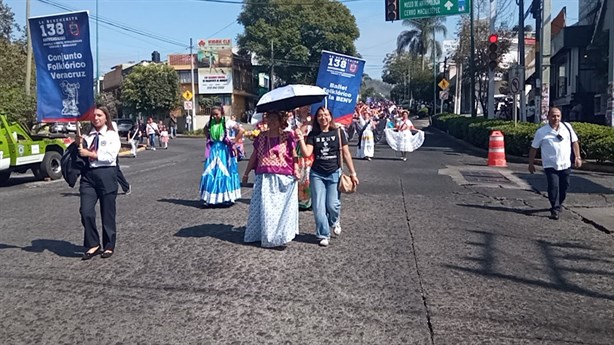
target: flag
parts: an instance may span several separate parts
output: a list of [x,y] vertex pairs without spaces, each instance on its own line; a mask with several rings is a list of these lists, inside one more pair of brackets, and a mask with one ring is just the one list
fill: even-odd
[[320,106],[326,105],[336,122],[346,124],[351,123],[353,112],[358,100],[361,84],[365,61],[359,58],[327,51],[323,50],[316,85],[325,90],[328,94],[327,101],[312,105],[312,114],[314,114]]
[[34,56],[36,64],[37,86],[37,121],[42,122],[62,122],[88,120],[92,118],[95,106],[94,101],[94,87],[93,62],[90,45],[88,12],[83,11],[29,18],[29,22]]

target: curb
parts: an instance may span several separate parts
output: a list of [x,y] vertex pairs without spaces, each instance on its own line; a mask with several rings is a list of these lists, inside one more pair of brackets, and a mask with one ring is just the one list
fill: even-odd
[[[574,168],[574,170],[587,171],[606,173],[614,173],[614,164],[604,164],[588,161],[582,161],[582,168]],[[423,128],[425,129],[434,130],[440,133],[444,134],[467,149],[474,152],[479,155],[484,157],[488,157],[488,150],[476,147],[469,143],[461,139],[459,139],[431,125]],[[506,154],[506,159],[508,162],[522,164],[528,164],[528,157],[516,156]],[[541,159],[535,159],[535,163],[541,166]]]

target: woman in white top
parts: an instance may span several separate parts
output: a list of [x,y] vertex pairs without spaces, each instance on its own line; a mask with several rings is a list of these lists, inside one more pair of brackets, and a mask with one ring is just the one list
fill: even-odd
[[401,113],[403,118],[396,124],[395,128],[389,128],[385,129],[386,140],[388,144],[393,150],[401,152],[401,158],[404,162],[407,160],[406,155],[408,152],[412,152],[419,148],[424,143],[424,132],[416,129],[409,118],[409,111],[404,109]]
[[[81,143],[79,150],[79,155],[88,159],[89,165],[82,172],[80,182],[80,208],[81,220],[84,227],[84,246],[88,250],[82,255],[82,260],[88,260],[99,254],[104,258],[112,256],[115,247],[116,237],[116,199],[118,187],[116,160],[120,150],[120,139],[118,133],[113,129],[111,116],[105,107],[97,107],[94,112],[94,117],[91,121],[92,128],[86,136],[76,138],[77,142]],[[96,217],[95,206],[99,199],[102,222],[102,247],[96,224]]]
[[359,119],[359,124],[360,128],[359,133],[359,139],[357,149],[357,158],[369,160],[374,156],[374,148],[375,144],[373,130],[374,125],[371,114],[369,112],[368,108],[364,107],[361,111]]

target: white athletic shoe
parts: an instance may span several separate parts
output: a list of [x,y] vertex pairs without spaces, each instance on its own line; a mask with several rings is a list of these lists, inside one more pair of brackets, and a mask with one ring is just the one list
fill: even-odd
[[332,230],[335,235],[340,235],[341,231],[341,228],[339,224],[335,224],[337,225],[334,225]]
[[319,243],[319,245],[325,247],[329,246],[329,239],[322,239]]

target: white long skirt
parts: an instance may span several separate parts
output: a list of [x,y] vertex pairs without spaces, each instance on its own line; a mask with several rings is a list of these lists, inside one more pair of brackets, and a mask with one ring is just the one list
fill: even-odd
[[369,128],[368,128],[363,131],[361,138],[360,145],[357,149],[357,158],[374,157],[374,148],[375,144],[373,131]]
[[260,241],[262,247],[276,247],[281,246],[291,241],[299,232],[299,226],[298,189],[297,182],[293,176],[274,174],[257,174],[250,203],[248,220],[244,238],[244,242],[255,242]]
[[391,128],[387,128],[385,131],[386,140],[388,144],[393,150],[403,152],[412,152],[416,150],[421,147],[424,141],[424,132],[420,130],[413,134],[410,130],[400,131],[396,131]]

